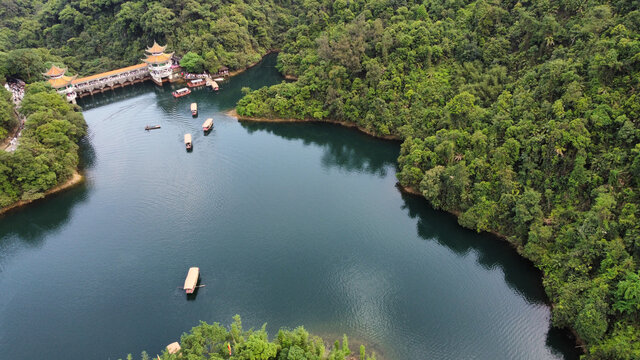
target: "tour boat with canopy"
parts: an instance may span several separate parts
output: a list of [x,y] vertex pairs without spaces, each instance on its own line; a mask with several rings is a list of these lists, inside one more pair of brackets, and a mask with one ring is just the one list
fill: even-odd
[[197,103],[193,102],[195,103],[191,103],[190,107],[192,115],[192,116],[196,116],[198,112],[197,105]]
[[206,132],[210,131],[213,125],[213,120],[212,118],[208,118],[203,124],[202,127],[204,132]]
[[187,84],[187,86],[191,88],[195,87],[204,86],[206,83],[204,79],[200,78],[196,79],[194,79],[189,81]]
[[184,135],[184,142],[187,150],[191,150],[192,148],[192,137],[190,133],[188,133]]
[[197,267],[191,267],[188,272],[187,276],[184,283],[183,289],[185,290],[186,294],[192,294],[195,290],[197,286],[197,282],[199,277],[199,268]]
[[173,98],[178,98],[184,96],[185,96],[191,93],[191,90],[187,88],[182,88],[173,92],[172,95],[175,97]]

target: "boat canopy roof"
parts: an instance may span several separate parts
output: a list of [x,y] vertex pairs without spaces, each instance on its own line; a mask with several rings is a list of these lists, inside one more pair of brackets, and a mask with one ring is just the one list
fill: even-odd
[[191,80],[191,83],[197,83],[204,82],[204,80],[202,78],[199,78]]
[[203,127],[209,127],[213,124],[213,120],[212,118],[208,118],[203,124]]
[[195,103],[191,103],[191,110],[196,110],[197,108],[197,103],[193,102]]
[[[199,275],[199,268],[197,267],[191,267],[188,272],[184,285],[184,289],[194,289],[196,286]],[[189,135],[190,138],[190,134],[186,134]]]
[[176,90],[176,93],[182,93],[190,91],[188,88],[183,88]]
[[[192,141],[192,137],[190,133],[184,135],[184,139],[185,143],[191,143]],[[191,273],[191,269],[198,269],[196,268],[191,268],[189,273]]]
[[167,345],[166,349],[170,355],[176,353],[181,350],[181,347],[179,343],[177,342],[175,342],[168,345]]

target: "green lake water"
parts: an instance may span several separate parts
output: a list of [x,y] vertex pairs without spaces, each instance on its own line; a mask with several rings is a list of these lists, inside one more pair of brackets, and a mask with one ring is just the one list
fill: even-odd
[[[362,342],[385,359],[575,359],[574,343],[562,332],[550,328],[550,313],[537,271],[502,241],[461,228],[452,215],[433,210],[424,199],[403,194],[394,186],[399,143],[379,140],[336,125],[309,123],[241,123],[223,113],[234,107],[244,85],[254,88],[283,81],[274,67],[276,56],[269,56],[259,65],[225,83],[218,94],[204,88],[177,100],[171,96],[172,84],[159,88],[149,82],[80,100],[90,131],[83,148],[83,166],[88,180],[83,185],[0,217],[0,359],[115,359],[145,350],[154,355],[202,320],[230,324],[233,314],[241,314],[245,327],[260,327],[265,321],[272,337],[280,327],[302,326],[332,342],[346,332],[355,344]],[[200,266],[202,288],[189,299],[180,288],[190,266]],[[205,137],[200,126],[208,116],[216,119],[213,131]],[[183,134],[193,133],[194,152],[185,152]],[[200,116],[194,119],[189,112],[189,104],[198,101]],[[160,124],[163,128],[145,133],[144,125]]]

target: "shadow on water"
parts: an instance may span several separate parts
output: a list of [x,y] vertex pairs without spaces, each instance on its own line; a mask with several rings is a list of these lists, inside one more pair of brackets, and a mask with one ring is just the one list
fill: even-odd
[[[57,194],[53,194],[23,207],[18,208],[0,216],[0,254],[0,264],[12,251],[3,251],[13,248],[15,241],[19,239],[20,244],[32,247],[39,247],[47,234],[56,231],[67,223],[71,217],[72,210],[77,205],[87,200],[89,190],[87,182],[83,182]],[[80,158],[79,169],[83,172],[92,167],[95,161],[95,151],[89,138],[85,137],[79,144],[80,148]]]
[[[54,194],[46,198],[46,201],[37,201],[25,207],[16,209],[1,217],[0,226],[0,249],[5,249],[13,247],[9,244],[18,238],[21,245],[36,247],[40,246],[48,233],[55,232],[67,223],[71,217],[72,210],[77,205],[87,200],[88,186],[85,182],[73,187],[58,194]],[[8,253],[0,250],[1,257],[6,257]],[[2,259],[0,256],[0,263]]]
[[78,105],[82,107],[83,111],[93,109],[102,106],[137,97],[137,96],[146,94],[152,89],[158,88],[150,81],[131,85],[124,88],[119,88],[112,90],[108,90],[102,93],[86,96],[77,100]]
[[326,123],[277,123],[244,121],[240,123],[250,134],[261,131],[276,135],[288,140],[300,140],[306,145],[314,144],[323,148],[324,152],[322,159],[323,166],[340,168],[352,172],[363,172],[380,176],[386,176],[390,166],[395,166],[399,151],[399,147],[396,142],[382,141],[360,133],[356,129],[345,128],[341,125]]
[[[465,255],[473,251],[477,256],[479,265],[486,269],[500,269],[508,286],[519,294],[529,303],[542,305],[549,303],[541,283],[541,272],[537,269],[527,260],[521,257],[509,243],[490,234],[485,233],[469,236],[474,231],[460,227],[455,216],[446,212],[433,209],[426,199],[412,194],[401,193],[404,203],[403,207],[411,218],[417,218],[417,233],[423,240],[434,241],[460,255]],[[553,351],[563,355],[565,359],[579,359],[579,351],[571,345],[576,343],[574,338],[568,331],[551,328],[547,335],[546,343]]]

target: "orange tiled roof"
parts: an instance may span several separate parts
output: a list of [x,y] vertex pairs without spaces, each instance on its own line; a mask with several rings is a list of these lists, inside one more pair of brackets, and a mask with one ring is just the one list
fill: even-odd
[[72,82],[77,75],[72,77],[70,76],[64,76],[57,78],[48,80],[52,87],[56,89],[67,86],[68,84]]
[[49,77],[53,77],[63,75],[66,71],[66,69],[63,69],[58,67],[54,65],[52,65],[52,66],[46,73],[42,74]]
[[164,51],[166,47],[167,46],[161,46],[154,41],[154,42],[153,46],[147,49],[146,51],[150,53],[160,53]]
[[74,80],[72,83],[77,84],[106,77],[119,74],[125,72],[143,68],[147,67],[147,63],[142,63],[135,65],[131,66],[110,71],[89,76]]
[[145,59],[143,59],[144,62],[153,64],[164,63],[169,62],[171,58],[173,54],[173,53],[169,54],[151,55],[150,55]]

